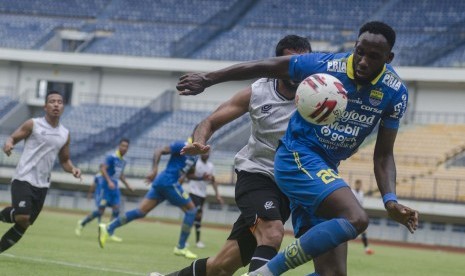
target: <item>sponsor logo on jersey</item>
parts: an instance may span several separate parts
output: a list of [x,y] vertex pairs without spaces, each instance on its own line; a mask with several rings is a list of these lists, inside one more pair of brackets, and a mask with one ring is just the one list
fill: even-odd
[[373,124],[375,120],[376,115],[370,115],[360,114],[356,111],[355,110],[347,111],[347,110],[343,112],[343,113],[339,120],[339,121],[344,122],[349,122],[362,126],[369,126]]
[[397,91],[399,90],[402,84],[401,80],[395,75],[390,73],[386,73],[383,78],[382,83]]
[[384,95],[384,93],[378,90],[371,90],[369,98],[369,101],[372,105],[377,106],[381,103]]
[[20,201],[18,205],[18,207],[22,208],[26,207],[26,202],[24,201]]
[[379,114],[381,114],[383,110],[375,108],[376,107],[373,107],[365,105],[361,105],[361,109],[367,111],[373,112]]
[[328,61],[327,66],[327,71],[330,72],[346,73],[347,65],[346,59],[342,60],[334,60]]
[[360,98],[352,99],[351,99],[349,97],[348,102],[358,104],[358,105],[362,105],[363,103],[363,102]]
[[271,111],[272,105],[270,104],[265,104],[267,105],[263,105],[261,108],[261,113],[269,113],[270,109]]

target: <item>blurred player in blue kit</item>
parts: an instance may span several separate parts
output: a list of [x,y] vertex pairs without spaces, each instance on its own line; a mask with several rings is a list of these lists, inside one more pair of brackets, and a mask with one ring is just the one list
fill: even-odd
[[[194,259],[198,256],[186,248],[186,241],[190,234],[196,215],[197,209],[187,193],[183,189],[179,181],[191,168],[195,162],[194,157],[182,155],[180,153],[181,149],[188,143],[184,141],[176,141],[169,145],[161,147],[155,150],[153,158],[153,169],[146,177],[146,182],[151,183],[151,187],[137,209],[130,210],[123,215],[116,218],[107,225],[103,224],[99,224],[99,245],[103,248],[108,237],[111,237],[116,229],[134,220],[139,219],[144,217],[159,204],[166,200],[182,209],[185,214],[178,243],[174,250],[174,254],[178,256],[183,256],[190,259]],[[171,155],[164,171],[158,174],[158,166],[162,155]]]
[[[288,128],[278,147],[275,158],[275,178],[279,187],[290,200],[294,230],[297,239],[263,266],[248,274],[265,276],[278,275],[318,257],[334,249],[339,252],[337,259],[340,264],[344,264],[347,257],[347,241],[355,238],[368,227],[368,216],[360,205],[347,184],[338,174],[339,163],[351,156],[380,121],[374,153],[374,170],[378,187],[383,198],[384,205],[390,218],[406,226],[412,234],[418,226],[418,212],[397,202],[395,191],[396,173],[393,150],[400,120],[406,109],[408,97],[407,88],[389,63],[395,58],[392,49],[395,43],[396,32],[385,23],[374,21],[365,24],[360,28],[354,51],[345,53],[314,53],[282,57],[236,64],[227,68],[208,73],[193,73],[182,76],[177,86],[181,95],[194,95],[200,93],[209,86],[225,81],[269,77],[301,81],[311,75],[318,73],[326,73],[334,76],[342,82],[347,93],[348,103],[346,110],[339,119],[329,125],[320,126],[311,124],[303,119],[298,112],[294,112],[290,120]],[[334,275],[346,275],[346,268],[335,263],[334,268]],[[315,85],[324,85],[324,79],[313,78]],[[321,275],[317,270],[310,275]]]
[[[126,162],[123,158],[129,148],[129,139],[125,138],[122,138],[119,143],[118,148],[113,154],[106,156],[105,161],[100,166],[100,172],[95,176],[93,186],[95,190],[94,193],[94,197],[97,209],[95,210],[83,219],[78,221],[75,231],[76,236],[80,236],[82,230],[88,223],[97,218],[99,223],[106,207],[112,208],[112,213],[111,220],[119,216],[120,208],[120,199],[121,193],[117,183],[119,179],[130,191],[134,191],[126,180],[124,173],[124,169],[126,165]],[[121,242],[122,239],[113,235],[110,238],[114,241]]]

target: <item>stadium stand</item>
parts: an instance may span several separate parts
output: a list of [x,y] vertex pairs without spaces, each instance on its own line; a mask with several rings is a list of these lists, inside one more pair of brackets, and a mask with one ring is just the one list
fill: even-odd
[[[445,168],[446,163],[465,151],[465,142],[463,138],[465,134],[465,126],[456,124],[428,124],[406,127],[400,132],[396,140],[395,153],[397,172],[397,193],[399,197],[427,200],[447,201],[454,202],[462,201],[465,196],[464,167]],[[341,175],[349,179],[351,183],[357,178],[371,185],[365,185],[364,188],[368,194],[378,194],[374,179],[372,159],[374,142],[370,142],[357,153],[346,161],[341,164],[340,169]]]
[[4,118],[2,117],[5,115],[16,106],[19,102],[19,101],[7,96],[0,96],[0,118]]
[[[86,53],[162,57],[187,57],[197,59],[232,60],[258,59],[273,56],[273,44],[285,34],[293,33],[309,37],[316,51],[333,51],[352,48],[357,28],[367,20],[382,20],[394,26],[398,34],[397,44],[394,49],[399,58],[394,60],[394,65],[405,65],[452,66],[461,67],[464,63],[465,25],[464,2],[451,0],[405,1],[394,0],[358,1],[343,2],[335,0],[304,1],[300,0],[289,2],[277,0],[249,0],[222,1],[182,0],[173,5],[171,1],[101,0],[97,1],[75,0],[63,2],[50,0],[26,0],[20,1],[6,0],[0,2],[0,47],[27,49],[42,49],[68,51],[80,51]],[[60,35],[61,30],[72,30],[80,32],[85,38],[81,47],[68,47],[69,40]],[[61,39],[64,46],[50,49],[49,43]],[[339,14],[340,9],[347,11],[344,17]]]

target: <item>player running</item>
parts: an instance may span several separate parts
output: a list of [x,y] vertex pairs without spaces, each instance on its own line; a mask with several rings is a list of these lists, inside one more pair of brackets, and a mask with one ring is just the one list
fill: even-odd
[[[107,227],[104,223],[99,225],[99,236],[98,240],[101,248],[104,248],[107,238],[113,235],[116,229],[136,219],[140,219],[146,216],[152,210],[166,199],[172,204],[177,206],[182,209],[185,214],[178,243],[173,252],[176,256],[183,256],[190,259],[194,259],[198,256],[186,248],[186,243],[193,225],[197,209],[187,193],[183,190],[181,185],[178,181],[182,174],[186,174],[193,165],[195,161],[193,157],[188,157],[180,154],[181,150],[188,143],[184,141],[174,141],[171,145],[158,148],[155,151],[153,159],[153,169],[146,177],[146,182],[151,183],[151,187],[140,204],[139,208],[131,210],[113,220]],[[164,171],[158,174],[158,166],[162,155],[170,154],[170,158]]]
[[81,171],[73,165],[69,155],[70,133],[60,122],[60,118],[64,110],[63,98],[60,92],[50,90],[45,97],[45,117],[29,119],[25,122],[8,137],[3,147],[4,153],[9,157],[17,143],[24,140],[24,148],[12,179],[11,188],[12,205],[5,208],[0,212],[0,221],[15,224],[0,238],[0,254],[17,243],[38,217],[42,209],[50,183],[51,172],[57,156],[61,165],[66,172],[70,173],[76,178],[81,178]]
[[[106,156],[105,161],[100,166],[100,173],[94,178],[94,184],[96,188],[95,197],[95,202],[98,209],[95,210],[83,219],[78,221],[75,231],[76,236],[80,236],[81,232],[85,225],[92,221],[93,219],[98,218],[99,224],[106,207],[112,208],[112,213],[111,220],[118,217],[120,212],[120,203],[121,192],[118,186],[118,179],[131,191],[134,191],[125,178],[124,171],[126,165],[126,161],[123,157],[127,152],[129,148],[129,139],[125,138],[122,138],[119,143],[118,148],[113,154]],[[110,235],[111,240],[118,242],[122,242],[122,239],[114,235]]]
[[[284,224],[290,214],[288,199],[278,188],[274,180],[274,155],[279,140],[285,132],[289,119],[295,108],[294,99],[298,83],[285,80],[269,79],[264,78],[258,80],[248,87],[238,92],[229,100],[220,105],[216,110],[199,124],[194,133],[194,143],[186,146],[183,151],[190,154],[201,154],[209,151],[210,147],[206,143],[213,133],[228,123],[248,113],[252,123],[251,135],[247,144],[235,156],[235,167],[237,178],[235,189],[235,199],[241,213],[234,225],[228,238],[221,250],[215,256],[194,261],[191,265],[172,273],[167,276],[229,276],[242,267],[250,264],[249,269],[253,271],[261,266],[274,256],[279,250],[284,234]],[[276,46],[276,56],[307,53],[312,50],[310,44],[306,38],[294,35],[288,35],[281,39]],[[151,275],[156,276],[161,274],[154,271]]]

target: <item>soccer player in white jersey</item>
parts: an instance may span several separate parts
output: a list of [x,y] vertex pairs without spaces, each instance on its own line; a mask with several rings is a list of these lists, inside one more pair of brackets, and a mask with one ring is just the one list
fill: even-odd
[[[357,179],[354,184],[354,188],[351,188],[352,192],[362,207],[363,207],[364,201],[364,193],[362,187],[362,180],[358,179]],[[361,238],[364,246],[365,253],[368,255],[374,254],[374,252],[368,245],[368,241],[366,231],[365,231],[361,234]]]
[[44,109],[46,113],[44,117],[30,119],[25,122],[8,137],[3,147],[4,153],[9,157],[17,143],[24,140],[24,149],[12,179],[11,189],[12,205],[5,208],[0,212],[0,221],[14,224],[3,236],[0,240],[0,254],[18,242],[30,225],[34,223],[42,209],[50,182],[51,171],[57,156],[63,169],[77,178],[81,178],[81,171],[71,162],[69,151],[70,138],[69,131],[59,121],[64,109],[63,97],[58,91],[49,91],[46,96]]
[[196,246],[199,248],[204,248],[205,244],[200,240],[201,232],[201,224],[203,213],[203,207],[205,200],[207,196],[207,185],[212,184],[216,199],[218,203],[223,204],[223,200],[218,191],[218,185],[215,179],[215,174],[214,165],[209,159],[210,153],[206,153],[201,155],[201,156],[191,170],[186,176],[188,180],[189,190],[189,195],[192,200],[197,208],[196,218],[195,216],[194,224],[196,236]]
[[[290,214],[288,199],[278,188],[274,180],[274,155],[279,140],[285,132],[290,117],[295,109],[294,98],[298,83],[283,80],[263,78],[258,80],[248,87],[238,92],[229,100],[220,105],[217,109],[197,126],[194,132],[193,143],[184,147],[183,152],[187,154],[200,154],[208,152],[210,148],[206,143],[213,133],[223,126],[249,112],[252,123],[251,135],[247,145],[238,152],[235,158],[235,166],[237,177],[235,199],[241,213],[234,225],[230,235],[219,253],[213,257],[195,260],[191,265],[172,273],[167,276],[229,276],[242,267],[250,263],[249,270],[253,271],[264,264],[276,254],[280,247],[284,233],[284,224]],[[294,35],[289,35],[280,40],[276,47],[276,56],[289,55],[307,53],[311,51],[311,46],[306,38]],[[153,271],[152,276],[163,275]]]

